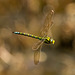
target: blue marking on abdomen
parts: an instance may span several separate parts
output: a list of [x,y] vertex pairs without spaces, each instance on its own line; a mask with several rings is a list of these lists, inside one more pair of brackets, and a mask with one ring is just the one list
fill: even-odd
[[20,34],[20,32],[14,32],[12,33],[19,34]]

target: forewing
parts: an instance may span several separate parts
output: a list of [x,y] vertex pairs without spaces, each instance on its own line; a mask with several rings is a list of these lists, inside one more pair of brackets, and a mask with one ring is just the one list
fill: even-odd
[[41,31],[41,36],[45,36],[46,37],[48,33],[49,28],[51,28],[53,24],[52,18],[54,13],[54,11],[52,9],[48,14],[45,20],[44,25]]
[[41,49],[42,48],[42,44],[38,49],[34,51],[34,63],[37,65],[39,62]]
[[32,46],[33,51],[34,50],[38,50],[38,49],[44,42],[44,40],[40,40]]

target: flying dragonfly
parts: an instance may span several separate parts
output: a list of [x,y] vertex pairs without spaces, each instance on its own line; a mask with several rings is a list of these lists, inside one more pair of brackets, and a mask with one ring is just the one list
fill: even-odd
[[49,11],[48,15],[47,15],[45,20],[44,25],[41,31],[41,37],[30,34],[26,33],[18,32],[14,32],[12,33],[22,35],[34,38],[40,40],[38,42],[34,44],[32,48],[34,51],[34,63],[37,65],[39,62],[40,57],[40,53],[43,43],[50,44],[54,44],[55,42],[55,40],[51,37],[48,36],[49,29],[51,29],[53,25],[52,16],[53,18],[54,11],[53,10]]

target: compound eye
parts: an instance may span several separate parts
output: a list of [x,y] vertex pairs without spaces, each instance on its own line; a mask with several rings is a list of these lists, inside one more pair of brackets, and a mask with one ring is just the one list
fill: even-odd
[[51,38],[51,43],[53,41]]

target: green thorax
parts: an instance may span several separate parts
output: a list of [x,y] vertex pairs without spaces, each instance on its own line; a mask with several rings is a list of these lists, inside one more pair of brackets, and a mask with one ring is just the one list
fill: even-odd
[[51,38],[49,37],[45,37],[44,40],[45,38],[44,43],[49,44],[50,44],[50,42]]

